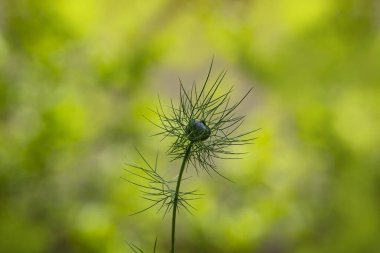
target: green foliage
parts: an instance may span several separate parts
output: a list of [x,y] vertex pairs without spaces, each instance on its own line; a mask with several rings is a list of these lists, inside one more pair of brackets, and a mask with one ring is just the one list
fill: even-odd
[[[265,1],[166,1],[160,0],[138,1],[75,1],[1,0],[0,8],[0,252],[127,252],[131,250],[126,242],[133,242],[146,250],[150,250],[157,231],[163,231],[156,252],[168,250],[168,229],[153,211],[143,215],[125,216],[131,210],[142,210],[149,202],[140,199],[138,192],[122,180],[124,161],[136,161],[134,146],[144,151],[148,161],[168,144],[151,137],[156,131],[141,115],[145,115],[156,123],[159,119],[146,108],[154,108],[158,92],[163,105],[171,104],[169,98],[177,95],[177,73],[187,73],[183,83],[201,79],[211,56],[216,55],[215,67],[228,66],[229,72],[227,83],[237,84],[233,93],[238,97],[253,86],[254,92],[241,107],[242,113],[247,115],[242,131],[250,131],[254,126],[262,129],[254,145],[233,147],[232,152],[247,153],[242,160],[217,162],[218,170],[238,184],[225,184],[207,177],[192,177],[192,186],[207,193],[207,197],[191,202],[196,209],[196,219],[184,215],[179,223],[177,240],[178,252],[334,252],[377,252],[380,233],[379,196],[380,177],[378,144],[380,140],[379,103],[380,95],[380,38],[377,0]],[[160,164],[168,173],[163,175],[171,181],[177,167],[162,159]],[[229,91],[221,87],[218,97]],[[137,183],[144,183],[145,179],[139,178]]]
[[[159,207],[157,211],[164,210],[164,216],[173,209],[173,207],[175,196],[175,191],[172,185],[178,181],[176,180],[166,180],[158,173],[157,166],[158,155],[157,155],[155,164],[154,166],[150,165],[140,152],[138,152],[145,164],[146,168],[131,164],[127,165],[135,170],[126,169],[127,172],[135,177],[142,179],[145,183],[136,183],[136,180],[128,178],[123,177],[126,181],[130,183],[139,187],[143,198],[153,203],[153,204],[137,212],[132,214],[133,215],[143,212],[153,207],[157,206]],[[178,201],[178,206],[183,208],[190,212],[189,208],[193,208],[188,201],[196,199],[201,195],[195,190],[192,191],[179,191],[178,196],[176,201]]]
[[230,151],[233,146],[249,144],[254,138],[248,136],[256,130],[240,133],[236,133],[241,125],[245,116],[236,116],[236,109],[252,90],[250,90],[236,103],[231,102],[231,94],[232,88],[221,95],[216,95],[225,76],[226,71],[222,71],[217,77],[215,81],[209,84],[210,75],[212,71],[213,62],[212,60],[207,76],[203,85],[198,90],[194,81],[190,91],[186,91],[180,79],[179,105],[175,106],[172,100],[168,111],[165,111],[160,101],[160,106],[155,112],[158,116],[160,123],[152,123],[162,130],[157,135],[163,135],[165,139],[170,136],[173,140],[167,154],[172,157],[172,160],[183,159],[186,154],[185,150],[192,144],[189,160],[198,172],[198,168],[202,168],[208,173],[212,170],[216,172],[215,158],[230,159],[234,159],[239,158],[240,153]]
[[[159,125],[152,122],[162,131],[157,134],[165,137],[175,137],[168,151],[168,155],[173,156],[172,161],[179,159],[183,160],[179,172],[178,177],[172,181],[167,181],[157,173],[157,156],[154,168],[149,164],[140,152],[138,152],[140,156],[144,161],[148,168],[144,168],[134,165],[129,165],[130,167],[140,170],[141,175],[127,169],[130,174],[146,180],[145,184],[136,183],[135,180],[125,179],[130,183],[139,187],[144,195],[144,199],[154,202],[155,203],[139,212],[139,213],[160,204],[159,210],[166,206],[165,211],[165,215],[172,210],[171,252],[175,253],[176,217],[182,207],[190,213],[189,207],[193,207],[188,201],[195,200],[200,195],[195,191],[189,191],[185,192],[179,189],[183,179],[183,174],[189,163],[192,163],[198,173],[198,167],[202,168],[210,175],[210,169],[221,175],[217,170],[214,159],[216,158],[233,159],[241,153],[235,153],[227,150],[234,146],[239,145],[249,144],[251,140],[248,136],[252,131],[241,134],[235,134],[236,130],[241,126],[244,116],[235,116],[235,110],[247,96],[251,90],[245,94],[243,98],[238,102],[231,105],[230,100],[230,96],[231,89],[226,93],[220,96],[215,95],[226,73],[225,71],[221,72],[215,82],[209,87],[208,83],[213,64],[213,60],[212,62],[205,81],[199,92],[194,82],[191,91],[186,91],[180,80],[180,103],[176,108],[171,100],[170,112],[165,112],[160,101],[160,108],[155,111],[160,121]],[[176,183],[175,190],[171,189],[170,183]],[[224,157],[221,155],[228,155],[231,157]]]

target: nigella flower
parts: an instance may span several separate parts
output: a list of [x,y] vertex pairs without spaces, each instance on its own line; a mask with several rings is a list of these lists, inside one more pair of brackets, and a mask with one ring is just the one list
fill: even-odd
[[163,130],[157,134],[165,137],[170,137],[174,139],[168,151],[173,160],[186,158],[196,169],[198,174],[198,168],[202,168],[208,173],[212,170],[219,174],[216,170],[215,162],[215,158],[220,158],[224,159],[235,158],[241,153],[232,152],[231,149],[234,146],[247,144],[254,140],[248,135],[257,130],[241,133],[237,133],[242,123],[245,116],[236,116],[235,110],[248,95],[251,91],[251,89],[238,101],[235,104],[230,101],[231,88],[226,92],[219,95],[218,91],[227,71],[222,71],[217,77],[215,81],[210,82],[210,75],[212,70],[213,62],[212,61],[206,78],[201,89],[197,88],[195,81],[189,91],[186,91],[180,79],[180,101],[176,107],[172,100],[168,111],[165,110],[160,100],[160,107],[156,109],[155,113],[159,116],[160,124],[154,124]]
[[[219,94],[218,90],[227,72],[222,70],[214,82],[209,82],[213,63],[212,61],[205,81],[200,90],[194,83],[191,89],[187,92],[180,79],[180,101],[176,107],[172,100],[167,113],[160,100],[160,106],[155,110],[160,120],[160,124],[154,124],[163,130],[157,134],[174,139],[168,151],[173,160],[181,159],[182,163],[177,177],[173,180],[166,180],[159,173],[157,167],[157,157],[154,165],[150,164],[138,150],[138,152],[146,166],[127,164],[133,169],[125,169],[130,174],[134,176],[139,180],[125,178],[125,180],[139,187],[144,199],[154,202],[150,206],[136,213],[140,213],[157,205],[159,211],[164,209],[164,216],[172,210],[171,235],[171,253],[175,252],[176,219],[177,213],[182,208],[190,212],[193,207],[189,202],[200,197],[198,190],[184,191],[180,189],[183,178],[184,170],[190,162],[196,169],[201,168],[210,174],[210,169],[220,175],[216,169],[215,158],[229,159],[234,158],[239,158],[239,154],[230,150],[234,146],[247,144],[254,140],[249,135],[256,130],[238,133],[239,128],[243,122],[244,116],[236,116],[235,110],[248,95],[251,89],[235,104],[230,101],[231,88],[227,92]],[[134,252],[144,252],[133,244],[128,244]],[[157,239],[154,248],[156,248]]]

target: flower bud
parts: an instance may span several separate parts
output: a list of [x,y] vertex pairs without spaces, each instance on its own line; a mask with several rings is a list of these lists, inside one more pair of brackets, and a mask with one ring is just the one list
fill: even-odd
[[186,128],[186,133],[189,140],[193,142],[198,141],[203,141],[209,138],[211,134],[211,130],[210,129],[205,123],[203,120],[193,119],[191,119]]

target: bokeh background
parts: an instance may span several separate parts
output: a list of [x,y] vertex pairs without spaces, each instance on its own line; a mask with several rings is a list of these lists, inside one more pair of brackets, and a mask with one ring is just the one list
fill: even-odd
[[61,252],[131,252],[126,243],[132,242],[151,253],[155,237],[158,236],[158,252],[169,252],[170,218],[151,210],[137,216],[127,216],[150,204],[141,199],[136,188],[123,180],[125,163],[143,164],[133,147],[139,148],[151,162],[159,150],[159,169],[165,175],[174,175],[180,165],[165,158],[167,143],[152,135],[158,130],[143,117],[158,120],[148,109],[158,105],[157,93],[165,104],[178,98],[178,75],[188,88],[194,80],[200,82],[204,79],[212,57],[216,57],[213,78],[223,69],[229,70],[222,89],[234,86],[233,98],[237,99],[252,86],[255,90],[242,105],[239,112],[248,115],[241,131],[260,128],[255,144],[241,148],[248,153],[243,159],[218,163],[219,170],[236,183],[230,183],[217,176],[210,177],[204,172],[197,177],[191,169],[187,175],[194,175],[183,187],[189,189],[198,189],[206,195],[192,203],[197,209],[193,215],[182,213],[178,219],[177,252],[256,252],[260,253],[311,252],[380,252],[380,15],[380,2],[376,0],[238,0],[234,1],[106,0],[67,0],[45,1],[23,0],[0,0],[0,252],[8,253]]

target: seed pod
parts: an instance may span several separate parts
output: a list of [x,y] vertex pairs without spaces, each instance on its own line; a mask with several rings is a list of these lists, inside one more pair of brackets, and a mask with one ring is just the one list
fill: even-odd
[[187,126],[185,131],[189,140],[193,142],[199,141],[203,141],[209,138],[211,134],[211,131],[209,127],[205,124],[204,120],[192,119],[191,119]]

